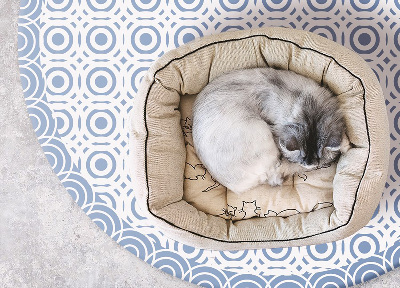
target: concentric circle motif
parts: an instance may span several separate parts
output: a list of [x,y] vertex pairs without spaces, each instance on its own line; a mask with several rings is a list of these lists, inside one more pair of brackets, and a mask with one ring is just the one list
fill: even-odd
[[216,269],[207,265],[201,265],[194,267],[191,271],[193,275],[191,279],[189,279],[192,283],[196,284],[202,287],[224,287],[224,286],[228,279],[227,275],[218,269]]
[[337,40],[337,35],[335,30],[334,28],[336,27],[332,27],[325,25],[321,26],[313,26],[309,31],[336,42]]
[[363,54],[371,54],[376,50],[379,45],[380,41],[380,37],[378,31],[372,26],[357,26],[351,31],[350,36],[350,44],[352,49],[358,53]]
[[289,258],[291,253],[292,249],[291,247],[287,248],[281,248],[263,249],[261,250],[266,259],[270,261],[278,261],[284,260]]
[[[397,92],[400,93],[400,70],[399,70],[395,73],[394,78],[394,86]],[[399,127],[398,125],[395,127]],[[400,131],[399,129],[398,131]],[[400,52],[400,49],[399,50]]]
[[181,11],[198,11],[204,4],[204,0],[174,0],[176,7]]
[[92,53],[99,54],[104,54],[108,53],[113,50],[116,44],[116,38],[115,31],[111,27],[105,26],[95,26],[90,29],[86,37],[86,42],[88,46]]
[[379,4],[379,0],[350,0],[351,5],[353,9],[358,12],[363,11],[373,12],[377,8]]
[[106,151],[94,151],[88,156],[86,164],[86,168],[89,174],[94,178],[108,178],[115,172],[116,166],[116,161],[114,157],[110,152]]
[[307,246],[307,251],[309,256],[314,260],[319,261],[323,261],[328,260],[335,256],[336,252],[336,244],[334,241],[333,243],[321,244],[317,245]]
[[334,7],[336,3],[336,0],[307,0],[307,3],[312,10],[315,11],[325,11],[323,12],[331,11]]
[[44,46],[50,53],[55,54],[66,54],[66,53],[71,47],[73,43],[73,37],[71,32],[67,27],[59,26],[53,26],[46,30],[44,34]]
[[57,130],[61,138],[69,134],[74,127],[75,125],[72,114],[73,112],[66,108],[67,109],[58,110],[54,110],[53,114],[55,118]]
[[194,26],[181,26],[175,31],[174,38],[174,43],[176,47],[180,47],[179,46],[187,43],[195,39],[203,36],[203,32],[198,27]]
[[161,39],[160,33],[154,27],[150,26],[138,26],[133,32],[131,36],[131,44],[136,51],[143,54],[148,54],[152,53],[156,51],[160,45]]
[[[47,2],[47,6],[46,8],[53,12],[60,11],[66,12],[67,11],[72,7],[73,1],[74,0],[48,0]],[[25,2],[38,2],[36,1],[22,1]]]
[[287,11],[292,3],[292,1],[290,0],[274,0],[270,1],[266,0],[262,0],[264,7],[269,11],[281,11],[279,12]]
[[99,110],[95,109],[90,112],[87,117],[86,124],[87,128],[90,132],[90,133],[96,137],[106,137],[110,135],[116,128],[116,119],[114,114],[109,110]]
[[28,102],[35,101],[41,99],[45,84],[42,78],[40,67],[33,63],[31,65],[20,68],[21,77],[21,81],[22,87],[24,94],[30,94],[25,97]]
[[131,86],[135,93],[137,92],[141,82],[142,78],[146,75],[148,68],[149,67],[141,67],[134,70],[130,78],[131,80]]
[[87,0],[87,4],[90,8],[91,10],[95,12],[102,11],[107,11],[111,10],[114,6],[116,2],[116,0]]
[[26,62],[28,59],[32,59],[34,56],[38,55],[39,47],[38,43],[35,42],[40,40],[39,39],[39,28],[35,25],[31,25],[33,26],[28,28],[24,26],[19,26],[18,37],[18,47],[19,55],[23,55]]
[[228,12],[239,11],[243,11],[247,6],[249,2],[249,0],[219,0],[220,7],[225,11]]
[[62,67],[53,67],[47,71],[46,76],[47,91],[52,95],[66,95],[72,89],[73,83],[73,76],[71,75],[71,71],[66,68]]
[[365,235],[359,234],[354,237],[351,242],[350,251],[354,258],[365,257],[371,255],[375,255],[378,251],[379,253],[378,246],[379,244],[377,239],[370,234],[369,235]]
[[160,3],[161,0],[130,0],[129,3],[130,4],[133,6],[135,10],[140,11],[154,11],[159,7]]
[[[218,0],[214,1],[194,0],[89,0],[85,1],[59,0],[23,0],[21,4],[18,37],[18,47],[21,82],[33,128],[51,166],[70,195],[90,218],[113,239],[132,253],[158,269],[202,287],[219,288],[266,287],[277,288],[313,287],[318,288],[349,287],[391,271],[400,265],[400,193],[398,186],[400,175],[400,109],[398,98],[400,91],[400,70],[397,59],[400,52],[400,28],[395,24],[400,12],[399,0],[395,0],[393,5],[379,0],[310,0],[304,1],[282,0]],[[129,152],[129,117],[140,82],[153,62],[165,52],[203,36],[228,31],[240,30],[271,25],[305,29],[342,44],[363,56],[382,83],[391,124],[391,166],[382,200],[369,224],[352,236],[338,242],[300,247],[230,251],[201,250],[169,239],[143,216],[143,212],[139,210],[131,183],[136,180],[129,172],[129,162],[132,156]]]
[[91,70],[87,75],[86,86],[92,95],[108,95],[115,89],[116,85],[116,80],[117,82],[116,76],[112,69],[105,67],[96,67]]

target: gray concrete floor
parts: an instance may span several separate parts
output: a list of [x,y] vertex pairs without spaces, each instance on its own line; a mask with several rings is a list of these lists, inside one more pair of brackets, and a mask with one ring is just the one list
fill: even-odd
[[[93,223],[72,200],[53,172],[44,155],[36,138],[28,117],[21,88],[17,60],[17,45],[16,41],[19,0],[0,0],[0,160],[0,287],[176,287],[195,287],[194,285],[184,282],[150,266],[119,246]],[[383,288],[398,287],[400,282],[400,271],[395,271],[357,287],[378,287]]]

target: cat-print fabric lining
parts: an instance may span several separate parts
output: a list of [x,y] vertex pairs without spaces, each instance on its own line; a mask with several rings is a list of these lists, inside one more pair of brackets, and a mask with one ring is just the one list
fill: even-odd
[[241,220],[256,217],[288,217],[299,213],[316,211],[315,210],[333,206],[333,179],[336,172],[336,162],[330,165],[314,171],[301,174],[297,174],[289,178],[279,187],[272,187],[267,184],[259,186],[244,193],[239,195],[234,193],[218,183],[201,163],[196,154],[193,144],[192,133],[192,108],[196,95],[183,95],[180,102],[181,123],[186,151],[186,162],[185,160],[183,199],[199,210],[209,214],[219,216],[225,219],[236,220]]

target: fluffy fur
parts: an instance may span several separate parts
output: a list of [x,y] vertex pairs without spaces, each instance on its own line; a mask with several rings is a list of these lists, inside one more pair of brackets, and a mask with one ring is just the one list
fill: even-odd
[[328,164],[335,160],[340,154],[348,149],[348,143],[344,137],[345,125],[338,101],[331,91],[310,79],[290,71],[267,68],[255,68],[244,70],[238,70],[225,74],[211,82],[197,96],[193,109],[193,135],[194,147],[200,160],[217,181],[236,193],[241,193],[260,184],[268,183],[273,186],[282,184],[284,177],[302,171],[314,169]]

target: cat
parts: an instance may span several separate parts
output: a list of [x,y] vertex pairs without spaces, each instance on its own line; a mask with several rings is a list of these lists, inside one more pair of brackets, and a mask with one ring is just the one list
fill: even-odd
[[258,185],[267,183],[272,186],[282,185],[285,178],[296,173],[312,170],[327,165],[335,160],[350,147],[345,132],[345,121],[337,98],[330,90],[311,79],[288,70],[278,70],[270,67],[237,70],[224,74],[210,82],[197,96],[193,108],[193,122],[192,131],[194,148],[200,160],[210,173],[218,182],[234,192],[240,194]]

